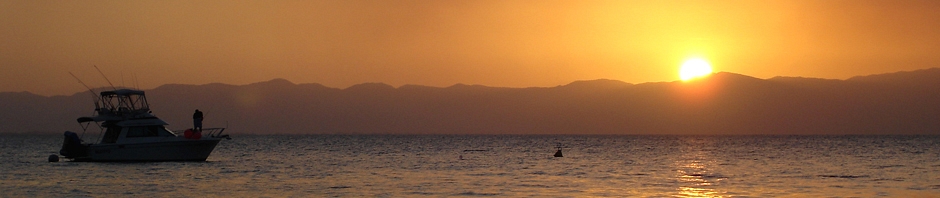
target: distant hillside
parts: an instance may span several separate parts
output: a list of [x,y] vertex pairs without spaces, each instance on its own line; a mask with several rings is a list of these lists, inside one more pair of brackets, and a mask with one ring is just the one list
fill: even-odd
[[[916,134],[940,134],[940,80],[940,69],[931,69],[856,77],[845,80],[837,80],[791,77],[760,79],[733,73],[717,73],[707,78],[689,82],[666,82],[631,84],[613,80],[580,81],[556,87],[506,88],[459,84],[444,88],[413,85],[395,87],[380,83],[366,83],[343,89],[326,87],[318,84],[295,84],[283,79],[238,86],[222,84],[190,85],[166,85],[146,91],[154,113],[171,124],[170,129],[190,128],[193,109],[199,109],[206,112],[206,126],[228,126],[231,133],[270,134],[592,134]],[[93,106],[88,92],[67,96],[46,97],[20,92],[0,94],[0,133],[81,131],[74,118],[91,115]]]

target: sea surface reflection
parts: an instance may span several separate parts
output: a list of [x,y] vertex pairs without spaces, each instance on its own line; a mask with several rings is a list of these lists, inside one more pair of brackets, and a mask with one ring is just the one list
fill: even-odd
[[680,157],[675,161],[676,173],[676,177],[680,185],[677,190],[679,197],[725,197],[713,188],[715,184],[725,179],[713,168],[717,165],[712,153],[715,139],[710,138],[684,137],[679,148],[681,153]]
[[[929,197],[940,194],[940,137],[936,136],[472,136],[312,135],[235,136],[233,140],[222,142],[207,162],[103,163],[46,162],[46,156],[57,152],[62,141],[60,136],[4,135],[0,139],[0,171],[0,197],[246,197],[441,197],[464,196],[537,197]],[[564,157],[552,157],[557,144],[565,145]]]

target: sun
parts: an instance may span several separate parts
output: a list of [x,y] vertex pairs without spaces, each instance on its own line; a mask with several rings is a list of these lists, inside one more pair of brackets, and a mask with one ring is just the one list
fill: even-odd
[[713,71],[712,68],[708,62],[702,59],[698,58],[690,59],[683,63],[679,71],[679,76],[682,81],[686,81],[710,75]]

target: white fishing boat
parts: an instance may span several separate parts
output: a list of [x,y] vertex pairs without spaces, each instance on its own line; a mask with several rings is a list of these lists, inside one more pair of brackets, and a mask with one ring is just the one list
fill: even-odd
[[120,89],[111,91],[103,91],[96,98],[95,107],[95,115],[91,117],[81,117],[76,120],[83,126],[83,136],[92,123],[100,129],[98,143],[83,143],[79,135],[73,132],[65,132],[65,140],[59,154],[74,161],[205,161],[219,142],[223,139],[229,139],[228,135],[221,135],[225,128],[208,128],[197,131],[187,130],[186,135],[180,135],[165,128],[167,123],[152,114],[143,91],[127,89]]

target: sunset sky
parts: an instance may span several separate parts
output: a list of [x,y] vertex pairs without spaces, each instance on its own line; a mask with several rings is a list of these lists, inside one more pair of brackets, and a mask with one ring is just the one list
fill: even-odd
[[7,0],[0,3],[0,92],[25,91],[45,95],[69,95],[85,90],[67,72],[71,72],[94,88],[108,85],[92,66],[96,65],[116,84],[150,89],[163,84],[204,84],[209,83],[244,84],[282,78],[298,83],[317,83],[340,88],[367,82],[382,82],[397,86],[412,84],[444,87],[458,83],[508,87],[557,86],[574,81],[606,78],[632,83],[679,80],[678,67],[689,58],[701,58],[710,62],[716,71],[732,72],[763,78],[778,76],[796,76],[843,79],[853,76],[940,67],[940,1],[866,1],[862,0],[788,1],[643,1],[455,0],[405,1],[390,0],[268,1],[80,1]]

